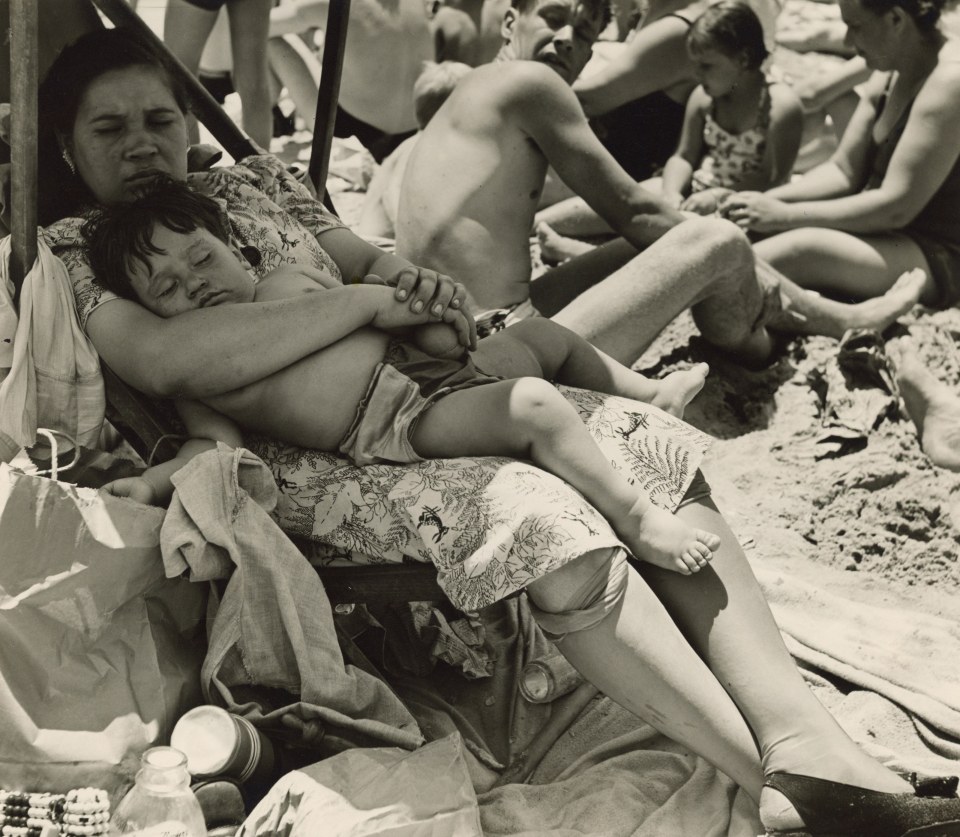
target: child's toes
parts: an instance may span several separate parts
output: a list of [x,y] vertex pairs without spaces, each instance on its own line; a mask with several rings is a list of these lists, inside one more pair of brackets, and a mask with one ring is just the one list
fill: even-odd
[[698,541],[707,547],[711,553],[718,549],[721,543],[720,537],[713,533],[703,530],[698,529],[696,532],[696,536]]

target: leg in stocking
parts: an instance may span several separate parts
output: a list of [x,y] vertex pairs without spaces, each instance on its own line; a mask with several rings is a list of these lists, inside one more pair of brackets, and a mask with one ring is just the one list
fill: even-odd
[[[605,617],[591,628],[567,634],[559,646],[572,664],[604,693],[672,739],[683,744],[724,771],[757,800],[762,782],[757,749],[748,729],[733,702],[681,634],[660,603],[636,572],[629,568],[625,596]],[[541,610],[553,613],[566,612],[595,573],[610,561],[606,550],[588,554],[535,582],[527,589],[532,601]]]

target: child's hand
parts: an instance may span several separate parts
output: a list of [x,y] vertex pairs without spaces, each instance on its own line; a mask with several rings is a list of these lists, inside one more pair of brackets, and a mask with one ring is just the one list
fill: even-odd
[[719,206],[724,199],[734,193],[728,189],[714,188],[716,189],[707,189],[693,194],[686,198],[680,207],[681,210],[695,213],[699,215],[708,216],[713,215],[719,211]]
[[124,497],[146,505],[158,505],[158,499],[151,483],[141,476],[117,479],[104,485],[101,490],[114,496]]
[[660,199],[672,209],[681,209],[685,198],[678,192],[663,192]]

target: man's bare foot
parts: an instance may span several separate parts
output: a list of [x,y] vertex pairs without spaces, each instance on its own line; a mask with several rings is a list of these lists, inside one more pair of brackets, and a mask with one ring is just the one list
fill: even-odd
[[897,364],[897,370],[899,389],[908,413],[917,428],[921,448],[934,465],[954,471],[960,471],[960,397],[932,374],[912,351],[906,350],[900,353]]
[[631,512],[631,519],[635,521],[639,517],[636,536],[625,540],[631,551],[637,559],[646,561],[662,568],[686,575],[698,572],[713,558],[713,552],[720,546],[720,538],[715,534],[689,526],[674,515],[661,508],[648,504],[641,513]]
[[690,369],[674,372],[659,380],[657,394],[649,401],[653,405],[681,419],[686,406],[703,388],[710,366],[706,363],[699,363]]
[[546,223],[541,221],[536,224],[535,231],[540,245],[541,257],[544,262],[559,264],[577,256],[595,249],[594,245],[572,238],[562,236]]
[[848,327],[873,329],[881,332],[891,325],[900,317],[907,313],[919,302],[927,277],[926,272],[918,268],[907,272],[900,276],[887,292],[880,296],[851,305]]

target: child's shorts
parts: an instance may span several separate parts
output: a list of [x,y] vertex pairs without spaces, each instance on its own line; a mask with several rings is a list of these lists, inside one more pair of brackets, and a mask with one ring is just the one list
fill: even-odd
[[356,416],[338,449],[358,465],[380,463],[409,463],[423,460],[412,447],[410,438],[420,416],[434,403],[451,392],[498,381],[502,378],[487,375],[477,368],[469,357],[463,360],[448,360],[432,357],[404,340],[397,339],[390,342],[383,361],[376,367],[366,392],[358,407]]

